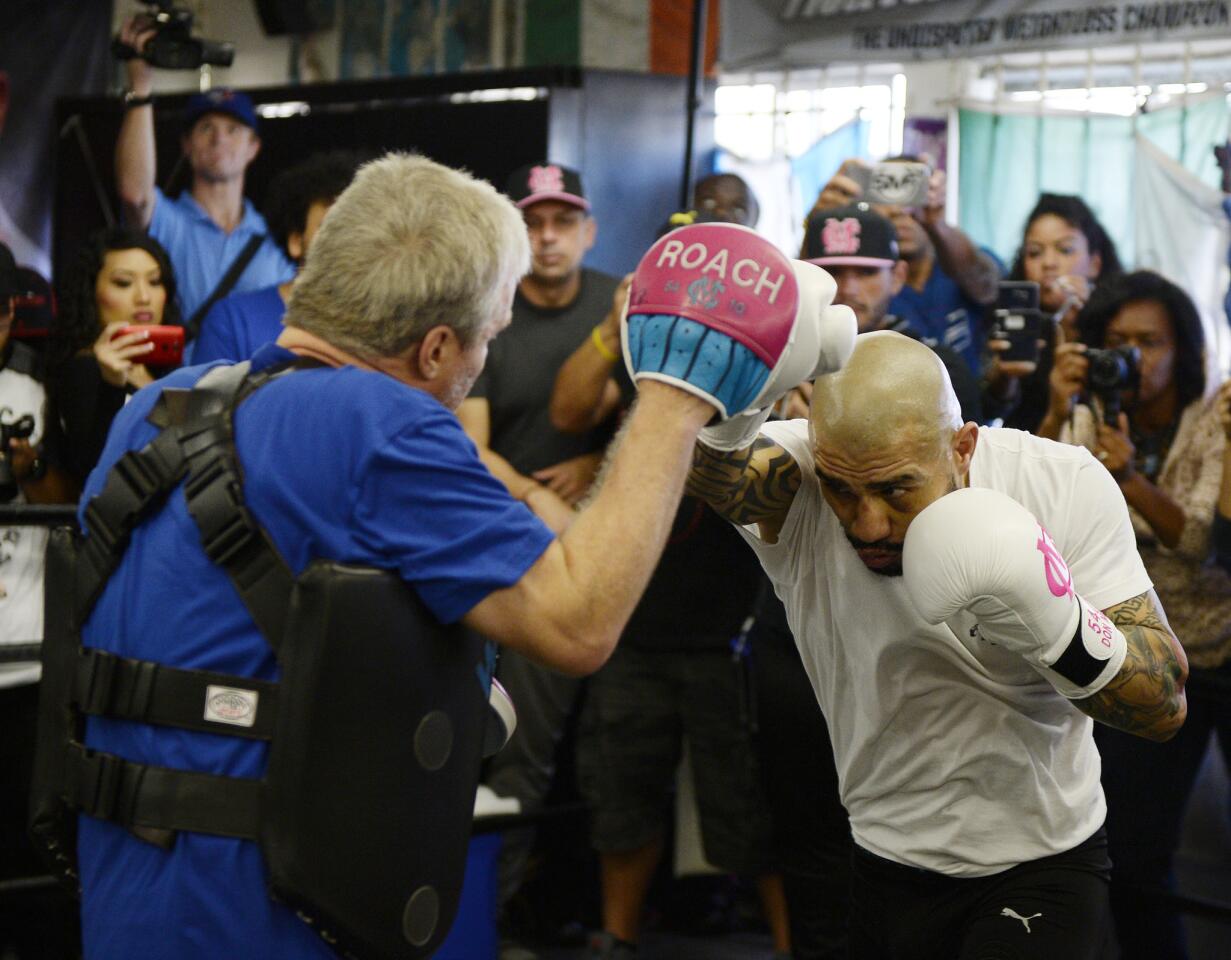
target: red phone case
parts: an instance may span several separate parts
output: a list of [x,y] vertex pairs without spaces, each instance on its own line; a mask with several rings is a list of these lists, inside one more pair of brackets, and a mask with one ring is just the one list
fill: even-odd
[[178,366],[183,362],[184,332],[183,327],[164,325],[130,325],[119,328],[112,338],[139,331],[146,331],[150,342],[155,346],[143,359],[144,364],[156,366]]

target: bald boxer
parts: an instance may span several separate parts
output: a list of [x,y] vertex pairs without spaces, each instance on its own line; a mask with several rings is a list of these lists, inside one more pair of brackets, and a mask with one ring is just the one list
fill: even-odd
[[767,424],[745,445],[711,444],[707,427],[696,449],[689,488],[736,525],[757,554],[781,598],[828,726],[853,837],[852,957],[909,960],[998,957],[1076,960],[1096,957],[1107,925],[1107,860],[1099,759],[1091,736],[1093,719],[1156,741],[1170,738],[1184,721],[1186,663],[1138,556],[1126,506],[1108,472],[1086,452],[1021,433],[963,423],[944,366],[926,346],[890,331],[860,335],[847,366],[816,381],[810,419]]

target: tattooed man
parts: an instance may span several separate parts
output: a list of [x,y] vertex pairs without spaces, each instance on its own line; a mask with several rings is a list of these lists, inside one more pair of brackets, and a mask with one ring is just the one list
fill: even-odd
[[905,960],[972,958],[1093,959],[1100,949],[1108,919],[1105,811],[1092,719],[1157,741],[1171,737],[1184,721],[1186,662],[1139,558],[1125,504],[1111,476],[1089,453],[1015,431],[964,424],[944,366],[927,347],[893,332],[861,334],[845,368],[816,380],[810,418],[769,424],[739,447],[700,435],[688,488],[740,528],[776,586],[829,728],[854,840],[851,957]]

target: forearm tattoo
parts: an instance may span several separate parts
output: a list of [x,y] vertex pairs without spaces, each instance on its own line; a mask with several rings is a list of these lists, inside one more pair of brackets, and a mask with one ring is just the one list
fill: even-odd
[[743,525],[784,518],[800,485],[801,475],[798,463],[786,450],[764,437],[759,437],[752,446],[743,451],[727,452],[713,450],[700,443],[696,445],[687,484],[687,492],[710,504],[724,519]]
[[1075,702],[1076,706],[1094,719],[1126,732],[1152,739],[1168,739],[1182,723],[1187,708],[1183,690],[1186,667],[1174,646],[1170,629],[1159,614],[1150,591],[1108,609],[1106,613],[1123,633],[1127,641],[1127,656],[1118,674],[1097,694]]

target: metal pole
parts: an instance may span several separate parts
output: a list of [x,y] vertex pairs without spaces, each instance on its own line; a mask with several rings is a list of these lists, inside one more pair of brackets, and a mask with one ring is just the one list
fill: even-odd
[[696,112],[703,103],[704,60],[708,5],[707,0],[694,0],[692,19],[692,43],[689,74],[687,86],[685,150],[679,209],[686,210],[691,206],[693,163]]

